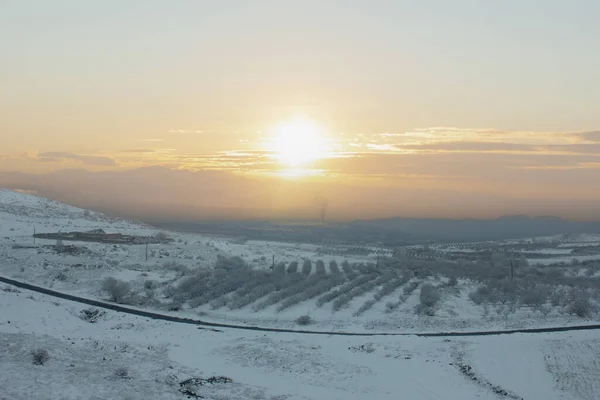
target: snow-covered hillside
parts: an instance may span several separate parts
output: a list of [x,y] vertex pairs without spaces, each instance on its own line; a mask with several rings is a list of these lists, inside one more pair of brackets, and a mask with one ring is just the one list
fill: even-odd
[[[217,332],[103,310],[91,320],[81,318],[86,306],[0,285],[0,400],[60,399],[185,399],[185,389],[209,399],[438,399],[600,399],[599,368],[600,342],[595,331],[546,334],[522,334],[480,338],[354,337],[228,330]],[[38,232],[103,230],[108,233],[153,236],[159,231],[139,223],[119,220],[31,195],[0,190],[0,275],[88,298],[107,299],[111,293],[100,289],[108,276],[128,284],[121,300],[139,308],[212,321],[298,329],[297,319],[308,315],[310,325],[302,329],[366,332],[462,330],[579,324],[598,317],[593,308],[583,319],[568,312],[569,292],[565,289],[562,298],[524,304],[504,300],[495,292],[482,292],[483,303],[475,303],[471,295],[478,285],[468,279],[449,280],[444,274],[421,273],[438,261],[401,260],[418,268],[381,266],[378,270],[360,263],[375,261],[370,254],[347,257],[340,256],[339,248],[330,249],[305,244],[241,241],[220,237],[168,232],[173,242],[146,246],[84,242],[60,243],[32,238],[33,228]],[[565,266],[565,278],[578,282],[580,272],[591,283],[597,270],[594,266]],[[242,256],[251,268],[217,270],[219,256]],[[416,312],[423,304],[423,288],[430,285],[440,296],[426,313]],[[201,386],[181,383],[190,378],[208,379],[214,376],[230,378]],[[32,350],[47,350],[50,358],[44,365],[33,365]],[[311,264],[310,271],[301,275],[302,259],[325,260],[325,264]],[[590,286],[587,295],[596,296],[597,290]],[[278,265],[271,271],[273,254]],[[226,264],[240,261],[226,257]],[[300,262],[295,273],[293,261]]]
[[[195,387],[196,393],[208,399],[281,399],[316,400],[373,398],[378,400],[405,398],[413,400],[506,399],[598,399],[600,395],[597,360],[600,355],[600,343],[595,332],[576,332],[552,334],[525,334],[463,339],[400,337],[335,337],[238,331],[211,332],[190,326],[149,320],[108,311],[93,323],[80,319],[83,306],[5,287],[0,293],[0,398],[13,400],[96,399],[165,400],[185,399],[179,383],[190,378],[228,377],[233,382]],[[33,365],[31,350],[46,349],[50,357],[44,365]]]
[[[414,257],[375,267],[378,249],[373,247],[363,254],[345,256],[341,246],[318,246],[310,244],[241,240],[199,234],[167,232],[174,241],[150,246],[67,241],[58,247],[56,241],[32,239],[34,226],[37,233],[102,230],[108,233],[149,236],[159,234],[158,230],[140,223],[125,221],[27,194],[0,189],[0,275],[86,297],[106,299],[109,293],[101,290],[105,279],[111,277],[128,283],[127,298],[120,301],[147,309],[172,312],[213,321],[275,327],[296,328],[300,318],[320,330],[416,332],[428,331],[504,329],[582,324],[598,318],[599,287],[591,285],[591,280],[598,281],[599,268],[594,265],[560,267],[565,283],[571,285],[578,275],[589,277],[587,292],[575,291],[564,287],[562,281],[551,287],[532,288],[544,270],[518,271],[524,279],[520,296],[514,297],[512,292],[497,293],[508,286],[501,280],[488,288],[473,280],[474,273],[491,270],[486,259],[481,265],[470,263],[471,272],[460,275],[452,283],[447,272],[439,269],[438,257],[478,257],[489,252],[495,244],[488,242],[454,245],[433,245],[428,248],[411,248]],[[251,268],[221,273],[214,269],[219,256],[240,256]],[[497,246],[528,246],[521,254],[542,256],[548,245],[545,240],[538,244],[498,243]],[[588,309],[579,316],[572,311],[573,295],[590,297]],[[430,285],[436,293],[433,303],[423,307],[422,290]],[[496,269],[506,275],[510,268],[496,262]],[[307,272],[303,272],[305,260],[311,260]],[[571,235],[565,241],[576,242],[578,238]],[[571,249],[560,248],[559,255]],[[483,290],[475,299],[473,292]],[[274,255],[276,268],[272,269]]]
[[71,206],[31,194],[12,191],[5,189],[0,189],[0,235],[14,238],[31,237],[35,229],[37,233],[46,232],[69,231],[82,231],[94,229],[123,230],[142,233],[151,231],[151,228],[140,223],[134,223],[114,218],[95,212]]

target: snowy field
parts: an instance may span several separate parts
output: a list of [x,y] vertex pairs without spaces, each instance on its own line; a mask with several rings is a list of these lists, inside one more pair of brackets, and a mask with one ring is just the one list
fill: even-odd
[[[594,255],[600,236],[586,235],[488,243],[465,243],[400,249],[395,259],[377,258],[394,250],[371,246],[349,249],[298,244],[237,240],[213,236],[167,232],[173,242],[146,246],[33,240],[34,228],[37,233],[103,230],[109,233],[150,236],[160,232],[144,224],[119,220],[30,195],[0,189],[0,275],[84,297],[116,301],[134,307],[210,321],[268,327],[355,332],[424,332],[484,330],[588,324],[598,321],[600,267]],[[227,330],[216,332],[107,311],[86,320],[81,317],[85,306],[1,285],[0,290],[0,399],[183,399],[191,392],[209,399],[502,399],[600,399],[600,340],[596,331],[547,334],[521,334],[477,338],[351,337]],[[50,358],[42,365],[33,365],[32,350],[46,350]],[[528,267],[536,260],[554,260],[544,267]],[[511,262],[517,265],[514,280],[508,280]],[[590,260],[571,262],[572,253]],[[509,259],[502,250],[513,249]],[[116,285],[106,289],[107,278]]]
[[[80,319],[83,306],[24,291],[0,290],[0,398],[8,400],[103,399],[160,400],[185,399],[179,383],[190,378],[228,377],[232,382],[193,387],[196,393],[208,399],[390,399],[406,398],[415,400],[464,399],[600,399],[599,365],[600,341],[596,332],[574,332],[554,334],[522,334],[477,338],[359,337],[335,337],[292,334],[275,334],[240,331],[211,332],[190,326],[149,320],[108,311],[93,323]],[[31,350],[46,349],[50,358],[43,365],[33,365]]]
[[[109,299],[111,294],[102,290],[105,278],[113,278],[127,286],[127,293],[113,300],[147,309],[222,322],[297,329],[299,323],[320,330],[414,332],[481,330],[556,326],[597,322],[600,296],[600,266],[594,253],[598,235],[571,235],[520,241],[486,242],[417,246],[401,249],[397,259],[381,258],[381,265],[376,266],[378,256],[392,250],[368,246],[353,247],[354,254],[344,254],[343,246],[321,247],[315,245],[257,241],[243,241],[215,236],[167,232],[174,241],[165,244],[139,245],[119,245],[85,242],[68,242],[59,247],[55,241],[33,239],[33,233],[103,230],[109,233],[150,236],[160,232],[143,224],[116,219],[35,196],[0,189],[0,275],[86,297]],[[528,264],[551,265],[541,269],[516,267],[516,283],[508,282],[512,261]],[[575,250],[590,252],[574,262],[563,258]],[[514,260],[502,255],[508,248],[520,259]],[[431,299],[422,297],[428,287],[433,291]],[[244,262],[244,268],[235,268],[235,262]],[[308,271],[304,271],[306,260],[311,260]],[[583,301],[585,310],[575,309]],[[220,263],[227,268],[214,268]],[[510,288],[518,285],[518,293]]]

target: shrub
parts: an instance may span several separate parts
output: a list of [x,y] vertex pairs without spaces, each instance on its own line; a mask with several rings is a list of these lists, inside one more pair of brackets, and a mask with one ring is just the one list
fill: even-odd
[[523,293],[522,300],[523,303],[535,309],[539,309],[545,303],[548,296],[548,292],[545,288],[541,287],[533,287]]
[[128,379],[129,377],[129,372],[127,368],[125,367],[118,367],[114,372],[114,377],[118,379]]
[[98,318],[103,316],[104,314],[105,316],[105,311],[97,309],[92,307],[92,308],[85,309],[80,311],[80,318],[85,321],[88,322],[93,323],[97,322]]
[[62,282],[66,282],[68,278],[68,277],[65,272],[59,272],[56,277],[56,279]]
[[409,285],[403,288],[403,294],[407,296],[411,294],[419,287],[420,283],[421,282],[411,282]]
[[337,262],[335,260],[331,260],[329,264],[329,268],[331,273],[334,274],[340,273],[340,269]]
[[390,313],[399,307],[400,304],[403,304],[399,301],[395,302],[387,302],[385,306],[386,308],[385,312],[388,313]]
[[394,279],[385,283],[382,287],[374,296],[374,300],[378,301],[382,299],[384,297],[390,294],[394,291],[401,286],[406,283],[404,279],[402,278],[394,278]]
[[[489,300],[492,302],[499,301],[504,304],[509,303],[514,303],[518,296],[518,289],[514,282],[507,278],[490,282],[486,285],[490,288],[490,296]],[[547,297],[547,291],[541,291],[542,289],[540,287],[540,295],[546,297]],[[537,285],[533,285],[534,289]]]
[[376,275],[370,274],[372,275],[357,275],[352,281],[348,282],[341,287],[335,290],[325,294],[318,299],[316,305],[321,308],[324,304],[337,299],[342,296],[349,293],[353,289],[370,281],[376,278]]
[[347,260],[344,260],[342,263],[342,270],[347,274],[351,274],[355,272]]
[[[208,293],[211,289],[211,288],[215,283],[214,275],[216,275],[216,272],[212,273],[206,270],[197,270],[194,274],[181,281],[172,291],[172,297],[176,297],[184,301],[185,301],[191,298],[196,298]],[[226,273],[222,270],[220,270],[221,273]],[[168,290],[170,295],[171,290]],[[210,301],[211,299],[206,300]]]
[[218,255],[217,260],[215,266],[216,269],[223,268],[221,269],[231,270],[242,269],[247,268],[247,264],[242,258],[238,256],[228,257],[222,255]]
[[427,283],[421,287],[420,297],[420,301],[423,306],[428,307],[434,307],[438,302],[441,298],[441,295],[438,289],[432,285]]
[[162,242],[166,242],[170,240],[169,236],[164,232],[157,232],[154,236],[155,239]]
[[253,271],[243,285],[234,292],[231,297],[231,301],[236,300],[250,293],[257,287],[267,283],[271,283],[284,281],[288,275],[278,276],[270,272],[263,270],[259,270],[257,271]]
[[165,298],[169,298],[173,297],[176,293],[177,289],[174,286],[170,285],[163,290],[163,296],[164,294]]
[[320,275],[324,275],[326,274],[326,270],[324,262],[322,260],[318,260],[316,263],[316,272]]
[[210,305],[212,309],[217,309],[223,307],[228,304],[229,300],[230,299],[226,296],[222,296],[210,302]]
[[453,287],[457,285],[458,281],[457,277],[453,275],[454,276],[451,276],[448,282],[448,286]]
[[298,262],[294,261],[289,264],[287,268],[287,273],[289,274],[298,272]]
[[566,296],[564,291],[560,288],[556,288],[551,292],[550,297],[550,301],[551,305],[555,307],[560,306],[564,306],[565,304]]
[[245,282],[251,280],[254,274],[251,270],[247,269],[226,271],[227,270],[220,269],[211,274],[200,277],[198,282],[191,282],[192,286],[192,290],[187,292],[183,290],[179,293],[184,300],[193,299],[193,301],[188,301],[188,305],[195,307],[204,304],[241,288]]
[[32,351],[31,353],[33,361],[33,364],[38,365],[44,365],[50,358],[49,352],[46,349],[40,348]]
[[112,277],[104,279],[102,286],[102,290],[108,293],[110,297],[110,300],[119,303],[123,303],[126,298],[130,294],[131,288],[129,283],[124,281],[118,280]]
[[360,296],[366,293],[375,287],[384,283],[384,282],[390,278],[387,276],[381,276],[377,277],[377,274],[372,274],[375,278],[360,285],[353,288],[349,292],[345,293],[336,299],[333,303],[333,307],[334,311],[338,311],[344,306],[350,302],[354,297]]
[[377,300],[373,299],[369,300],[367,300],[358,310],[354,312],[353,316],[355,316],[355,317],[360,315],[371,308],[375,305]]
[[[298,295],[317,285],[321,278],[319,276],[315,275],[298,279],[295,275],[288,275],[288,282],[285,288],[272,293],[263,301],[253,306],[254,311],[260,311],[271,305],[275,304],[289,297]],[[299,297],[295,297],[297,300]]]
[[228,305],[230,309],[238,309],[243,307],[254,302],[259,299],[272,293],[278,289],[274,283],[266,283],[257,286],[253,288],[250,292],[242,296],[234,298],[229,301]]
[[312,261],[307,259],[307,260],[304,261],[302,268],[302,272],[304,275],[308,275],[311,273],[312,267]]
[[592,310],[592,306],[590,302],[589,294],[583,291],[579,291],[574,293],[570,302],[568,306],[568,310],[569,314],[576,315],[579,317],[587,317],[591,314]]
[[175,298],[173,299],[172,299],[171,303],[166,306],[167,310],[170,311],[180,311],[183,305],[183,301],[180,299]]
[[356,268],[359,272],[363,274],[378,273],[380,272],[377,267],[376,264],[371,263],[367,264],[361,264],[363,263],[356,265]]
[[185,275],[189,273],[189,268],[186,266],[182,264],[173,261],[169,261],[164,263],[163,266],[165,269],[177,272],[180,275]]
[[281,275],[284,275],[286,272],[286,266],[284,262],[281,262],[274,266],[274,273]]
[[491,290],[486,286],[482,286],[478,288],[473,292],[469,294],[470,299],[476,304],[479,305],[486,303],[490,301],[492,297]]
[[[314,284],[305,288],[305,289],[285,299],[277,308],[279,312],[301,302],[315,297],[321,294],[329,291],[334,287],[339,285],[344,282],[343,278],[338,275],[332,275],[319,280]],[[312,279],[319,279],[319,275],[314,275]]]
[[304,326],[312,324],[313,322],[312,318],[308,315],[304,315],[297,318],[296,321],[297,324],[300,325]]
[[157,285],[157,282],[153,280],[146,280],[144,283],[144,288],[148,290],[151,290],[156,289]]
[[418,304],[415,308],[415,312],[416,314],[420,314],[428,316],[434,316],[435,314],[435,309],[434,307],[426,306],[422,304]]

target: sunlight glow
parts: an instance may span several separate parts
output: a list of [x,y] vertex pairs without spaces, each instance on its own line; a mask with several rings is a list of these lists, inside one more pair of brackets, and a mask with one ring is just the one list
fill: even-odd
[[321,128],[313,122],[307,119],[300,119],[300,118],[281,124],[274,129],[273,136],[268,146],[268,150],[273,152],[275,156],[281,163],[286,164],[291,167],[298,167],[303,166],[313,161],[326,157],[328,152],[328,145]]

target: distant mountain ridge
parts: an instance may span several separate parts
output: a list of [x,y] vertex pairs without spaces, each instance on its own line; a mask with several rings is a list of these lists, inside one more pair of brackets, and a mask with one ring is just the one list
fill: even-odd
[[559,234],[578,233],[600,233],[600,222],[580,222],[570,221],[554,216],[545,216],[533,217],[522,215],[512,215],[510,216],[502,216],[495,219],[447,219],[425,218],[392,218],[368,220],[355,220],[350,224],[357,227],[385,230],[389,233],[396,232],[403,235],[408,235],[411,239],[422,240],[455,241],[465,241],[494,240],[540,236],[550,236]]
[[[371,190],[347,184],[342,180],[333,181],[284,179],[273,177],[240,175],[223,171],[205,170],[179,170],[156,166],[131,169],[92,172],[84,170],[67,169],[41,174],[31,174],[16,172],[0,172],[0,187],[29,190],[58,201],[128,219],[164,221],[241,220],[267,220],[292,219],[296,221],[320,221],[322,208],[315,199],[327,199],[327,221],[350,221],[357,218],[371,219],[392,217],[398,215],[413,216],[431,215],[437,217],[452,215],[481,218],[517,212],[532,215],[555,215],[587,221],[600,221],[600,206],[595,198],[580,199],[532,197],[522,199],[501,195],[483,195],[442,188],[379,187]],[[528,219],[522,216],[509,215],[500,219]]]
[[220,234],[228,236],[242,237],[249,239],[297,242],[333,243],[337,242],[354,243],[377,243],[389,247],[432,242],[465,242],[486,241],[551,236],[566,234],[600,233],[600,223],[590,222],[574,222],[551,216],[534,217],[522,216],[509,216],[486,220],[478,219],[392,218],[321,224],[290,224],[266,220],[260,221],[238,220],[194,220],[146,221],[152,225],[162,228],[192,232]]
[[[250,236],[255,235],[268,239],[279,240],[286,234],[292,242],[298,239],[333,240],[398,244],[406,243],[494,240],[575,233],[600,233],[600,222],[574,222],[550,215],[535,217],[523,215],[507,215],[492,219],[393,218],[353,220],[357,215],[355,203],[379,210],[379,204],[373,199],[362,198],[362,202],[355,201],[356,191],[336,192],[337,198],[330,198],[328,215],[335,219],[343,197],[347,208],[337,221],[321,225],[288,227],[283,234],[281,228],[265,221],[292,219],[296,222],[315,220],[320,213],[311,196],[295,203],[289,203],[298,195],[293,184],[282,186],[216,171],[197,172],[174,170],[162,167],[149,167],[118,172],[90,172],[82,170],[66,170],[40,175],[0,172],[0,187],[33,191],[56,201],[130,220],[140,220],[175,229],[214,231]],[[598,216],[595,202],[589,215]],[[17,201],[10,206],[14,213],[19,205]],[[545,209],[540,202],[540,212],[553,213]],[[463,201],[460,210],[470,210]],[[402,211],[389,209],[390,216]],[[231,225],[218,224],[226,220],[232,221]],[[528,208],[514,208],[532,213]],[[396,199],[391,193],[387,199]],[[484,215],[494,211],[491,207]],[[408,199],[409,204],[418,202]],[[482,207],[489,203],[481,202]]]

